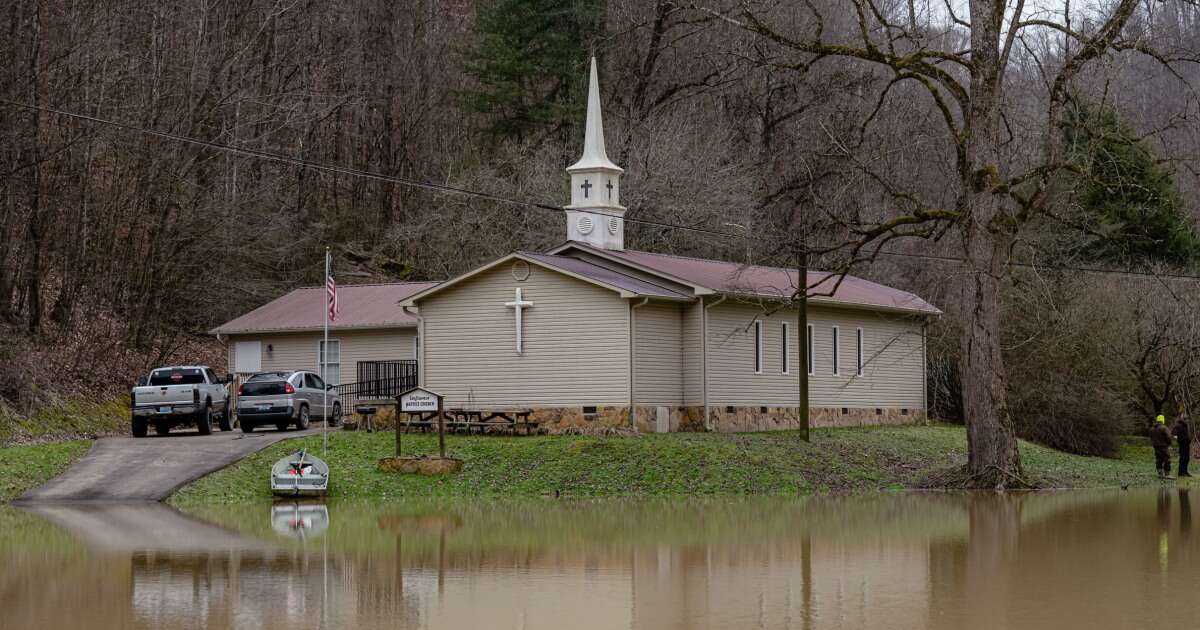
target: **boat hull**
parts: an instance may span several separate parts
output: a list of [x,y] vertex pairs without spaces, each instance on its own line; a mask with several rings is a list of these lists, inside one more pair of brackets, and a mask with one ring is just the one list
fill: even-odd
[[277,496],[284,497],[307,496],[320,496],[325,494],[327,490],[327,485],[308,485],[278,484],[273,481],[272,486],[272,493]]
[[302,451],[280,459],[272,468],[270,481],[272,494],[282,497],[308,497],[325,495],[328,486],[329,476],[328,466],[321,460]]

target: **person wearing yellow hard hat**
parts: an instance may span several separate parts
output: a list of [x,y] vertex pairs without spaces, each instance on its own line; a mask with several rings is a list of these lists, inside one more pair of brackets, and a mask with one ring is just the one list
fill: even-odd
[[1165,415],[1160,414],[1155,417],[1155,422],[1149,432],[1150,440],[1155,452],[1156,468],[1159,477],[1165,479],[1174,479],[1170,474],[1171,470],[1170,448],[1172,440],[1171,432],[1166,425]]

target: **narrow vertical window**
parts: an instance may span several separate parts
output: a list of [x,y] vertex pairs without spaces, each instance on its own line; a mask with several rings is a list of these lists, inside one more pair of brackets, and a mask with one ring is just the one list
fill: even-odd
[[814,347],[814,328],[811,324],[807,326],[806,337],[806,353],[807,373],[811,376],[815,374]]
[[838,326],[834,326],[832,329],[832,371],[833,375],[839,375],[840,373],[839,369],[840,349],[839,335],[840,331]]
[[318,340],[318,370],[323,381],[329,384],[337,385],[340,384],[340,341],[335,339],[329,339],[327,349],[324,340]]
[[782,363],[781,370],[782,374],[786,375],[790,373],[789,364],[789,357],[790,353],[789,342],[789,324],[786,322],[781,322],[781,347],[782,355],[781,359]]
[[857,367],[856,372],[856,376],[863,376],[864,372],[864,345],[863,330],[861,327],[856,330],[856,340],[857,356],[856,363]]
[[754,331],[755,337],[755,344],[754,367],[755,373],[761,373],[763,366],[763,352],[762,335],[763,323],[760,321],[755,321]]

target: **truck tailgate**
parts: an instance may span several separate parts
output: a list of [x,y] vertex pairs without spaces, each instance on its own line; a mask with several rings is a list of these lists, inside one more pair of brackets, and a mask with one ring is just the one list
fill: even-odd
[[139,406],[149,406],[164,404],[192,403],[194,399],[193,391],[197,386],[188,384],[185,385],[145,386],[133,388],[135,404]]

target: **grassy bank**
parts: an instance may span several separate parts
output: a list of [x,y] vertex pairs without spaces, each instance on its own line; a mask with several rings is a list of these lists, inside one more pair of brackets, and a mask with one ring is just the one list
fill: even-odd
[[[393,454],[393,434],[331,432],[328,457],[335,475],[330,492],[332,497],[378,499],[420,496],[639,496],[763,494],[780,495],[901,489],[914,486],[934,471],[965,463],[965,434],[961,426],[879,427],[817,430],[807,445],[793,432],[742,434],[673,434],[626,437],[541,436],[537,437],[447,437],[448,454],[466,460],[463,472],[441,478],[379,473],[376,468],[377,459]],[[1027,475],[1048,487],[1090,487],[1155,484],[1151,450],[1141,445],[1126,446],[1121,460],[1074,456],[1028,443],[1021,443]],[[274,445],[234,466],[187,486],[171,500],[180,505],[269,499],[266,477],[271,462],[303,446],[320,454],[320,436]],[[436,448],[436,436],[404,436],[405,454],[432,453]]]
[[88,451],[91,445],[91,440],[75,440],[70,441],[0,448],[0,503],[11,501],[26,491],[43,483],[65,470],[69,465]]
[[10,407],[0,405],[0,446],[8,446],[94,437],[128,432],[130,411],[128,397],[102,401],[95,401],[81,398],[56,400],[42,406],[31,416],[23,416]]

